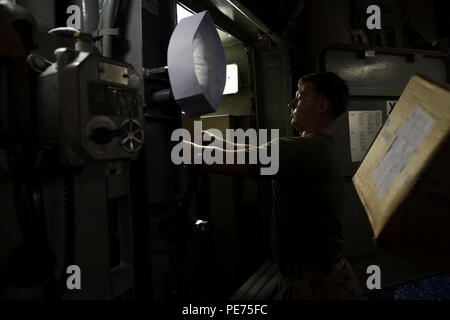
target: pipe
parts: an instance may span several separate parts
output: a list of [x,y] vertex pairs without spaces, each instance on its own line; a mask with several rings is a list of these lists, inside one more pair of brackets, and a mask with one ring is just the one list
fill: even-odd
[[153,93],[152,98],[152,103],[155,105],[166,105],[170,103],[173,103],[173,95],[171,89],[164,89]]
[[[105,29],[110,29],[114,27],[120,1],[118,0],[104,0],[102,8],[102,11],[99,26],[100,24],[100,30]],[[102,40],[102,55],[111,59],[112,55],[112,36],[108,34],[104,34]]]
[[86,33],[90,33],[95,31],[97,27],[99,19],[98,13],[99,11],[98,2],[90,0],[76,0],[72,2],[79,6],[81,10],[82,20],[81,27],[81,31]]

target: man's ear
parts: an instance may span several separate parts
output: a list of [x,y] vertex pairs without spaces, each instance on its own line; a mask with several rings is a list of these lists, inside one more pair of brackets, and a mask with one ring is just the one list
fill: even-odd
[[318,111],[318,115],[324,115],[328,114],[332,112],[331,107],[331,105],[328,99],[324,98],[322,98],[320,102],[320,105]]

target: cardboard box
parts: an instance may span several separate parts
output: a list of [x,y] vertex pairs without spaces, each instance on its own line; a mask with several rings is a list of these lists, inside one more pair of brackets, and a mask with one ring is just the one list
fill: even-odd
[[449,137],[450,127],[450,87],[445,84],[439,84],[422,76],[413,75],[396,106],[378,135],[353,178],[354,185],[368,215],[376,239],[379,246],[402,255],[439,271],[450,273],[450,145]]

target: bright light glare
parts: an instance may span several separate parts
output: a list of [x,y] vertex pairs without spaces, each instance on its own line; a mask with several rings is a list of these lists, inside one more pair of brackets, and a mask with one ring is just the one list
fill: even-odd
[[193,13],[187,10],[181,6],[182,5],[177,4],[177,22],[179,23],[181,19],[192,16],[193,14]]
[[229,64],[228,66],[227,64],[226,77],[226,81],[223,95],[231,94],[234,94],[238,92],[238,68],[237,64]]

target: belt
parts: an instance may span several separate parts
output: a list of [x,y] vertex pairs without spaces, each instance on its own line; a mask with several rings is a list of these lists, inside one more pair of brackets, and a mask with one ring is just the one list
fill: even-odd
[[281,274],[285,276],[292,277],[300,277],[306,274],[311,273],[318,273],[326,275],[330,274],[332,272],[337,271],[345,267],[345,258],[343,258],[337,262],[327,263],[305,263],[293,264],[279,263],[279,269]]

